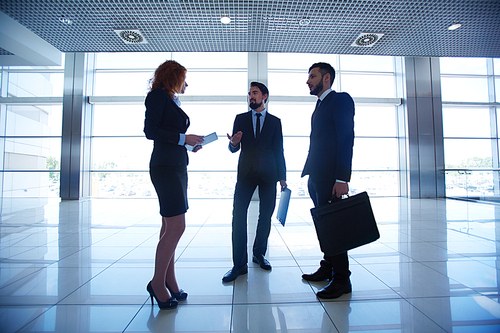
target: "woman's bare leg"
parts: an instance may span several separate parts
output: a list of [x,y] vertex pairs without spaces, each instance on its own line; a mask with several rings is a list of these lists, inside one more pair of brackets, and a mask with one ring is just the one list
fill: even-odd
[[175,250],[179,240],[185,229],[185,214],[181,214],[173,217],[162,217],[162,227],[160,233],[160,239],[156,250],[155,267],[155,272],[151,284],[154,291],[157,297],[160,301],[165,302],[171,297],[164,283],[168,281],[170,287],[174,291],[178,288],[175,276],[174,262],[175,260]]

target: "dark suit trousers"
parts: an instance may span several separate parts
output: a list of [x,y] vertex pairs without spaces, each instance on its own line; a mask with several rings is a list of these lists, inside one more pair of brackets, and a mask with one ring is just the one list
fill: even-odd
[[[308,184],[308,190],[315,207],[317,207],[326,204],[330,200],[332,196],[332,192],[335,181],[318,181],[318,182],[311,180],[311,177],[309,177]],[[347,252],[346,252],[333,256],[328,257],[324,255],[324,259],[329,262],[332,266],[333,270],[333,277],[334,281],[341,283],[347,282],[351,273],[349,270],[349,264]]]
[[268,239],[271,227],[271,218],[275,208],[276,200],[276,183],[269,183],[262,181],[260,177],[256,173],[252,173],[243,179],[237,181],[235,191],[233,205],[232,235],[233,257],[233,265],[238,268],[248,264],[247,243],[247,222],[248,208],[254,192],[258,185],[260,202],[259,205],[259,214],[255,238],[253,246],[253,255],[265,255],[267,249]]

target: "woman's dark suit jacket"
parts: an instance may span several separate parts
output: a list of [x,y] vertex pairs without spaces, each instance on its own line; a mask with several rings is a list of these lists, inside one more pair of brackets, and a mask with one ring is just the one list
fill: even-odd
[[338,93],[332,90],[323,100],[313,114],[311,120],[311,125],[310,144],[308,156],[301,176],[309,175],[315,182],[322,181],[330,181],[341,180],[349,182],[351,177],[354,136],[354,102],[350,95],[346,93]]
[[153,89],[147,96],[145,102],[146,110],[144,132],[147,138],[154,141],[154,146],[150,162],[150,168],[159,165],[177,167],[186,167],[188,163],[187,151],[185,147],[178,145],[180,133],[185,133],[190,124],[189,117],[177,105],[163,89]]
[[252,119],[252,110],[245,113],[238,114],[235,119],[233,129],[233,135],[239,131],[243,133],[240,143],[236,148],[229,147],[232,152],[236,152],[241,146],[241,152],[239,158],[237,179],[241,180],[247,175],[253,165],[259,173],[262,180],[266,182],[276,182],[280,180],[286,180],[286,169],[283,148],[283,143],[282,128],[280,119],[272,115],[267,112],[265,118],[259,137],[255,140]]

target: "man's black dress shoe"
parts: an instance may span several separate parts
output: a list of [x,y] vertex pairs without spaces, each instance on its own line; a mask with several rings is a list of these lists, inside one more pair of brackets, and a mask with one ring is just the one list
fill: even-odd
[[253,258],[253,262],[259,264],[260,267],[265,270],[271,270],[272,268],[269,262],[264,256],[265,255],[261,255],[255,256],[254,254]]
[[230,270],[223,276],[222,281],[226,283],[229,282],[233,281],[239,276],[245,274],[247,274],[248,270],[248,269],[247,265],[246,265],[239,268],[238,269],[234,267]]
[[330,263],[325,260],[321,260],[319,269],[316,272],[308,274],[303,274],[302,277],[304,280],[317,282],[318,281],[331,280],[332,278],[333,273],[332,268]]
[[344,283],[336,283],[335,281],[331,281],[327,286],[320,290],[316,294],[318,298],[331,299],[335,299],[343,295],[344,294],[351,293],[352,291],[352,287],[350,282]]

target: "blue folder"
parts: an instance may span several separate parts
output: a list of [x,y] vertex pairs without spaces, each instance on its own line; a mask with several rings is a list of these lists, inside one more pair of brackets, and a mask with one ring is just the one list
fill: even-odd
[[285,188],[281,193],[278,209],[276,216],[276,217],[284,227],[286,219],[286,218],[290,200],[291,193],[291,189]]

